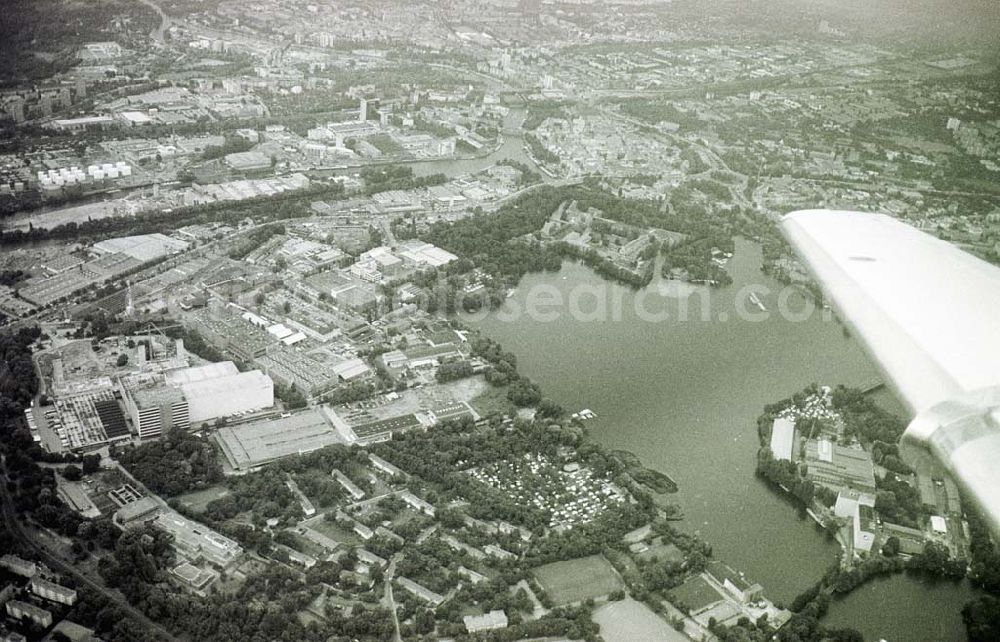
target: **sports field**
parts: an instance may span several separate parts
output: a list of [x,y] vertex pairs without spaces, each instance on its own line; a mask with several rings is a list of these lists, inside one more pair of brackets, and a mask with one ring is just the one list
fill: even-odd
[[606,595],[624,587],[621,579],[610,563],[601,554],[588,557],[548,564],[535,568],[532,573],[556,605],[562,605]]
[[631,642],[688,642],[689,638],[676,630],[662,618],[658,616],[644,604],[630,599],[604,604],[593,612],[593,621],[599,625],[601,636],[607,640],[627,640]]

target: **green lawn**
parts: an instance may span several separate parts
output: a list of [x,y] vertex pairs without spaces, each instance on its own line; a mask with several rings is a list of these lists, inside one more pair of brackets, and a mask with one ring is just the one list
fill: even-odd
[[610,563],[601,554],[588,557],[548,564],[535,568],[532,573],[556,605],[563,605],[592,598],[601,597],[624,587],[617,573]]
[[631,599],[611,602],[596,609],[592,615],[593,621],[599,625],[602,637],[611,640],[627,640],[631,642],[688,642],[689,638],[676,630],[662,618],[657,615],[644,604]]
[[337,524],[325,520],[323,516],[319,516],[305,522],[309,527],[322,534],[349,547],[356,545],[361,542],[360,537],[352,530],[347,530],[340,528]]
[[469,403],[480,416],[486,416],[493,412],[498,412],[502,414],[513,414],[517,408],[506,398],[508,386],[498,387],[489,386],[483,393],[472,399]]
[[230,491],[224,485],[217,485],[197,491],[178,496],[176,499],[181,505],[188,509],[199,513],[203,512],[208,504],[212,501],[228,495]]

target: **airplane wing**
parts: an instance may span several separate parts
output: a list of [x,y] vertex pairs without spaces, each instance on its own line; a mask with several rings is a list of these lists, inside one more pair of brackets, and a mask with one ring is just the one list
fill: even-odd
[[915,416],[900,443],[904,455],[930,454],[948,470],[984,513],[996,533],[1000,534],[1000,269],[949,244],[889,216],[845,211],[809,210],[790,213],[781,221],[784,233],[822,286],[833,307],[879,365],[889,383]]
[[821,284],[836,310],[878,363],[903,400],[915,414],[958,394],[1000,384],[1000,269],[954,246],[885,215],[842,211],[808,210],[791,213],[781,222],[786,235]]

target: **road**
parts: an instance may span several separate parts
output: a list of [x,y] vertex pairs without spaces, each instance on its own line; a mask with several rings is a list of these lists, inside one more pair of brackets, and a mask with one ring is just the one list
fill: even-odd
[[[13,500],[4,482],[0,487],[0,511],[12,535],[38,554],[42,561],[50,568],[66,575],[71,575],[79,582],[105,598],[130,616],[148,631],[156,633],[160,638],[174,642],[181,642],[181,640],[153,621],[117,594],[91,579],[69,563],[45,549],[26,529],[13,508]],[[2,467],[3,478],[7,477],[5,462]]]
[[393,594],[392,583],[395,573],[395,568],[397,563],[402,557],[402,553],[396,553],[391,559],[384,575],[385,593],[383,599],[383,605],[391,611],[395,629],[394,638],[394,642],[402,642],[399,621]]
[[[399,621],[393,594],[392,583],[394,578],[397,563],[403,559],[404,555],[402,552],[397,552],[391,558],[384,574],[385,591],[380,604],[391,611],[395,629],[394,642],[402,642]],[[431,525],[423,530],[418,536],[415,541],[418,546],[437,530],[437,525]]]

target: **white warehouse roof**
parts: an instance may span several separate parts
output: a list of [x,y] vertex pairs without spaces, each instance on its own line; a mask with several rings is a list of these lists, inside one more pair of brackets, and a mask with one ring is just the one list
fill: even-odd
[[333,366],[333,371],[342,379],[346,381],[360,376],[370,371],[369,367],[361,358],[353,358],[340,363]]
[[267,329],[268,332],[274,336],[279,339],[283,339],[293,334],[293,331],[286,326],[282,324],[278,323],[270,326]]
[[433,245],[417,240],[408,240],[400,244],[401,252],[400,250],[399,255],[412,261],[419,264],[435,267],[439,267],[457,259],[457,256]]
[[189,413],[191,424],[245,412],[258,410],[272,406],[274,402],[272,379],[259,370],[255,370],[209,379],[203,379],[182,384],[181,389],[189,405]]
[[186,250],[190,245],[186,242],[158,233],[153,234],[132,236],[109,239],[94,244],[93,250],[103,255],[105,254],[122,253],[143,262],[152,260]]
[[232,361],[223,361],[200,366],[184,368],[166,372],[165,377],[167,385],[177,385],[221,377],[240,373],[238,369]]
[[791,461],[793,452],[795,428],[795,422],[787,418],[779,417],[773,422],[770,446],[774,458],[780,460]]

